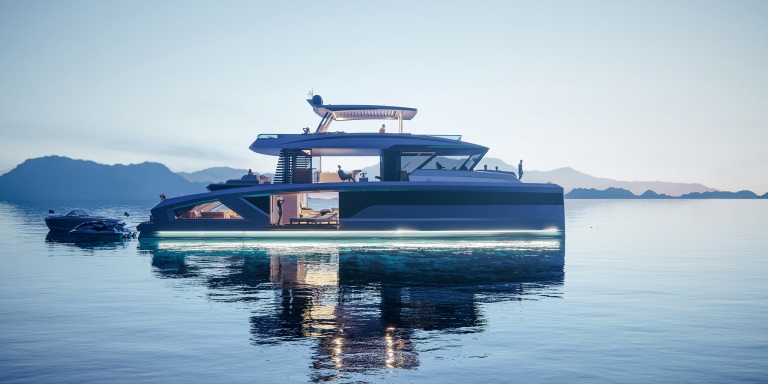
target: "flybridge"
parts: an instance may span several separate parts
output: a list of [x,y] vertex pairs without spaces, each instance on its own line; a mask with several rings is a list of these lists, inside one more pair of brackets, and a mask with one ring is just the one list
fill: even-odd
[[364,105],[324,105],[321,95],[314,95],[312,98],[307,100],[317,115],[323,117],[315,132],[317,133],[323,133],[327,132],[328,128],[333,121],[366,120],[398,120],[398,132],[402,134],[402,120],[412,120],[417,113],[417,109],[413,108],[390,106]]
[[[400,158],[404,154],[429,154],[429,156],[475,156],[476,160],[466,166],[471,168],[487,151],[487,147],[461,141],[461,135],[422,135],[402,133],[402,120],[412,120],[415,116],[418,109],[401,107],[369,105],[325,105],[320,95],[314,95],[309,102],[316,114],[323,117],[315,133],[311,135],[308,128],[301,134],[260,134],[249,148],[256,153],[274,156],[282,156],[285,150],[294,150],[303,151],[312,156],[381,156],[388,159]],[[333,121],[366,120],[399,120],[401,132],[384,134],[371,132],[348,133],[344,132],[331,132],[327,129]],[[392,160],[395,165],[401,160]]]

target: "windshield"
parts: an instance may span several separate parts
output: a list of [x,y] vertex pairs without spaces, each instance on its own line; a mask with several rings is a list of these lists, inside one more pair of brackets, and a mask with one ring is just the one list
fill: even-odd
[[455,156],[437,156],[433,153],[429,153],[409,154],[403,153],[402,160],[402,169],[411,172],[417,169],[444,170],[472,170],[482,158],[482,154],[478,154]]

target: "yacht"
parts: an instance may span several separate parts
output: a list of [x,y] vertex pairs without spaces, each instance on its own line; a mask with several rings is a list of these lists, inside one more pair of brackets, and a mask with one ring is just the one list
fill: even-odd
[[[488,151],[487,147],[463,141],[459,135],[422,135],[403,132],[403,122],[414,119],[418,111],[414,108],[373,105],[325,105],[321,96],[315,95],[307,100],[321,121],[313,132],[308,128],[299,133],[260,134],[249,147],[255,153],[278,157],[274,179],[232,181],[208,186],[209,192],[164,199],[151,210],[150,220],[137,226],[141,238],[186,237],[368,237],[453,237],[499,235],[518,233],[564,234],[563,188],[552,183],[523,183],[511,172],[476,168]],[[337,123],[356,120],[397,120],[397,131],[350,132],[330,130]],[[370,156],[379,160],[377,176],[369,177],[358,170],[344,171],[331,160],[340,156]],[[332,172],[322,172],[322,164],[330,161]]]

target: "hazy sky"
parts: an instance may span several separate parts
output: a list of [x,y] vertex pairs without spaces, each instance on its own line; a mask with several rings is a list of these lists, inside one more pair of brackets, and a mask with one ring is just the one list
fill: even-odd
[[724,190],[749,189],[761,194],[768,190],[768,1],[389,1],[385,2],[169,1],[0,1],[0,172],[8,171],[26,159],[54,154],[106,163],[162,162],[175,171],[192,171],[213,166],[228,166],[272,172],[277,159],[253,154],[248,147],[259,133],[298,133],[305,125],[315,129],[319,119],[304,100],[311,89],[332,104],[383,104],[419,108],[417,117],[404,125],[407,133],[462,134],[465,140],[490,147],[489,155],[514,164],[524,158],[527,169],[548,170],[568,166],[595,176],[626,180],[696,182]]

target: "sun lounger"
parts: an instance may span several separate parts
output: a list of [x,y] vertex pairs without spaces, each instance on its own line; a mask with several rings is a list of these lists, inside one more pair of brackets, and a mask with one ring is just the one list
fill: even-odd
[[328,213],[321,216],[310,217],[296,218],[291,218],[290,221],[291,224],[321,224],[330,223],[336,221],[338,213],[334,212],[332,213]]

